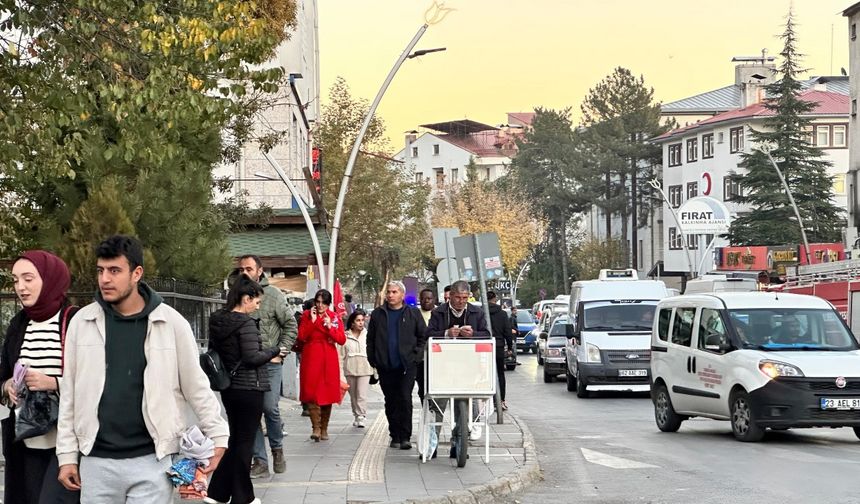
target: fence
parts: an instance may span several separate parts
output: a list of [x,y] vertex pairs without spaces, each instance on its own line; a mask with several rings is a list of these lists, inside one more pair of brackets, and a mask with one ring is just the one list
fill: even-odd
[[[200,347],[204,347],[208,339],[208,328],[209,318],[211,314],[225,304],[225,293],[218,289],[176,279],[155,278],[147,280],[148,285],[159,293],[165,303],[177,310],[189,323]],[[5,338],[5,332],[11,319],[22,308],[16,295],[10,292],[0,292],[0,345]],[[79,306],[84,306],[94,301],[93,292],[82,293],[76,292],[67,294],[71,302]]]

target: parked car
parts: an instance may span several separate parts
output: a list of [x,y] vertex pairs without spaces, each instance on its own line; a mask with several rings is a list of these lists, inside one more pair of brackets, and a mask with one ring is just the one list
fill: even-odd
[[566,317],[568,312],[568,307],[563,305],[553,305],[545,308],[534,332],[537,338],[537,344],[538,364],[543,366],[542,347],[545,343],[545,338],[541,340],[541,334],[549,333],[553,325],[558,318],[562,316]]
[[517,314],[517,326],[518,334],[516,344],[517,351],[529,352],[530,350],[536,353],[537,349],[537,338],[533,331],[536,326],[535,321],[530,312],[526,310],[522,310],[518,309]]
[[548,324],[549,330],[541,331],[538,335],[538,343],[537,341],[538,350],[537,355],[538,365],[543,365],[547,354],[546,348],[549,334],[551,334],[553,327],[560,323],[569,323],[568,317],[566,313],[554,313],[548,315]]
[[657,322],[652,330],[651,392],[657,427],[664,432],[676,432],[684,420],[696,416],[729,421],[736,440],[752,442],[760,440],[768,429],[823,427],[851,427],[860,438],[860,346],[834,307],[824,299],[808,295],[758,292],[716,292],[711,294],[677,296],[663,300],[657,305]]
[[565,347],[573,329],[567,316],[559,316],[548,334],[546,333],[542,334],[544,344],[541,356],[543,363],[543,373],[544,383],[552,383],[558,375],[564,374],[566,370],[566,364]]

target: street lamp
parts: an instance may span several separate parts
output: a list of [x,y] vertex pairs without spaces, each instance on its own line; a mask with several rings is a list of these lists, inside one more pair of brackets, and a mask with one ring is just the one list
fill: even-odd
[[361,301],[362,309],[364,309],[364,279],[367,274],[367,271],[363,270],[358,270],[357,272],[359,276],[360,288],[360,297]]
[[676,223],[683,242],[683,248],[685,251],[689,269],[691,274],[691,278],[696,278],[696,270],[694,270],[693,262],[691,257],[687,239],[679,219],[671,203],[662,188],[659,181],[655,178],[648,182],[650,186],[660,194],[667,205]]
[[773,157],[771,155],[769,150],[763,150],[778,175],[787,195],[797,218],[805,248],[805,253],[807,264],[811,264],[809,252],[809,245],[804,226],[800,213],[787,182]]

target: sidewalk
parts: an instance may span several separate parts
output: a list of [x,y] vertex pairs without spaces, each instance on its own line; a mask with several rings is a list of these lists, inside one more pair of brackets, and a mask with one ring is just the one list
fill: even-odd
[[[496,498],[518,491],[536,481],[540,476],[530,433],[519,425],[514,417],[507,415],[503,425],[490,425],[490,463],[484,461],[483,440],[470,448],[470,459],[466,467],[459,470],[453,460],[447,458],[449,444],[440,442],[438,459],[422,464],[415,449],[408,451],[388,448],[389,440],[381,393],[377,387],[372,387],[368,408],[368,427],[363,429],[353,427],[348,397],[333,410],[329,428],[330,440],[315,443],[308,438],[311,430],[309,419],[301,416],[301,405],[282,398],[281,407],[287,433],[284,449],[287,466],[286,473],[255,480],[258,497],[269,503],[284,502],[313,504],[332,503],[367,503],[408,502],[457,503],[493,502]],[[416,431],[419,410],[416,398],[414,426]],[[418,436],[413,432],[413,445]]]

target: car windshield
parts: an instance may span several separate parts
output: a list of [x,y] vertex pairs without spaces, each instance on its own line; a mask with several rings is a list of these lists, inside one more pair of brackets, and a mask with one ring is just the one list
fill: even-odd
[[531,314],[525,311],[520,311],[518,310],[516,314],[517,322],[519,324],[533,324],[534,322],[531,316]]
[[857,342],[845,326],[837,313],[832,310],[820,309],[734,309],[729,311],[731,323],[743,344],[744,348],[753,348],[769,351],[799,351],[810,350],[849,351],[858,349]]
[[656,301],[624,301],[608,301],[592,302],[585,304],[584,311],[583,330],[621,331],[640,330],[652,330]]
[[567,334],[572,331],[571,330],[569,325],[566,321],[562,321],[553,325],[549,334],[550,337],[553,337],[557,336],[566,338]]

